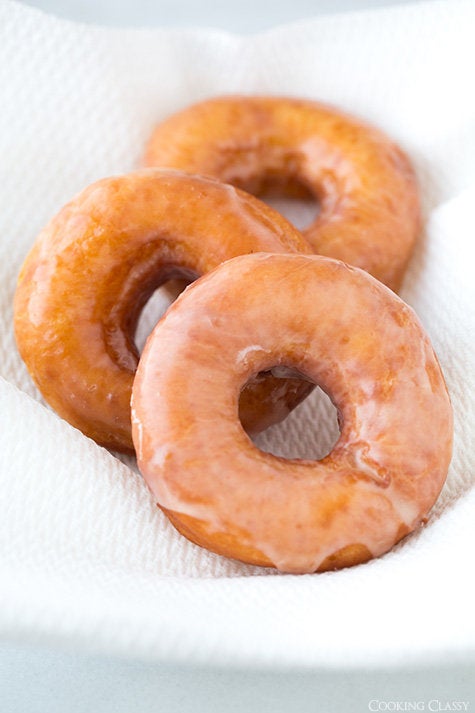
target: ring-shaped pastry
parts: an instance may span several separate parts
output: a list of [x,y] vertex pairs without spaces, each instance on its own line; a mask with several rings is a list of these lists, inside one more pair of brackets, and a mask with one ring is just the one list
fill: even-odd
[[399,288],[421,224],[418,188],[411,163],[402,150],[381,131],[332,107],[313,101],[286,97],[226,96],[204,101],[178,112],[157,126],[147,146],[144,165],[166,166],[212,176],[257,195],[276,191],[296,195],[312,195],[321,209],[316,219],[303,233],[316,253],[342,260],[365,270],[395,290]]
[[[133,380],[139,357],[134,341],[135,328],[142,308],[154,290],[169,279],[184,278],[191,281],[233,256],[264,250],[275,252],[308,252],[308,245],[298,232],[276,212],[252,196],[217,181],[170,170],[146,169],[126,175],[104,179],[88,187],[62,209],[41,233],[23,265],[15,297],[15,328],[18,347],[31,375],[47,402],[65,419],[102,445],[127,452],[133,449],[130,419],[130,400]],[[298,379],[283,379],[261,374],[242,395],[241,414],[245,428],[254,433],[284,418],[312,389],[312,385]]]
[[[438,495],[446,477],[451,454],[452,434],[452,411],[443,376],[429,340],[412,309],[369,274],[329,258],[299,255],[250,255],[230,260],[197,282],[176,301],[149,337],[134,382],[132,405],[133,434],[140,469],[159,504],[176,528],[192,541],[215,552],[250,563],[296,573],[338,568],[362,562],[385,552],[424,520]],[[278,366],[294,368],[318,385],[330,396],[339,413],[340,437],[332,451],[320,461],[288,460],[260,451],[246,435],[238,419],[238,399],[241,388],[256,372]]]

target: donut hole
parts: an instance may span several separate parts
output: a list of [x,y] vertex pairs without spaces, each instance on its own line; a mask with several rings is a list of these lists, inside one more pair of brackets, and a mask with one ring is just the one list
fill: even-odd
[[147,338],[169,307],[187,286],[194,281],[190,278],[177,278],[170,279],[160,285],[151,295],[144,306],[138,319],[136,328],[134,341],[139,354],[141,354],[145,345]]
[[306,184],[294,174],[278,175],[269,172],[246,181],[236,180],[235,184],[255,195],[272,208],[276,210],[298,229],[303,230],[309,227],[319,215],[321,207],[320,202],[314,192],[310,190]]
[[290,176],[283,179],[278,179],[271,176],[265,176],[257,194],[267,205],[281,213],[284,217],[298,229],[303,230],[309,227],[316,219],[320,212],[320,203],[314,193],[300,180],[295,176]]
[[278,196],[268,195],[270,196],[259,196],[266,204],[277,211],[282,215],[293,225],[300,231],[307,229],[316,219],[319,213],[319,204],[314,197],[308,199],[300,198],[292,198],[288,196]]
[[[316,385],[311,394],[306,398],[281,422],[268,428],[261,433],[251,437],[252,441],[261,451],[290,460],[299,459],[318,461],[326,457],[333,449],[340,436],[340,428],[337,409],[325,391]],[[295,379],[297,375],[294,371],[291,377]]]

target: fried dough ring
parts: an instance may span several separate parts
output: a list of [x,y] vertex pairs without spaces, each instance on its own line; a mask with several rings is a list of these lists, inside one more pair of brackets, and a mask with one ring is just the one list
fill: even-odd
[[406,155],[381,131],[333,108],[313,101],[288,98],[249,96],[230,96],[207,100],[178,112],[157,126],[147,146],[144,165],[166,166],[213,176],[258,195],[274,190],[294,195],[302,192],[315,198],[320,208],[318,217],[303,233],[316,253],[342,260],[365,270],[395,290],[399,288],[421,224],[418,191],[414,172]]
[[[102,445],[127,452],[133,449],[130,419],[130,399],[133,380],[139,357],[134,341],[136,322],[143,306],[155,289],[169,279],[184,277],[191,281],[233,256],[256,251],[288,252],[309,251],[306,242],[279,214],[244,192],[211,179],[187,175],[171,170],[147,169],[123,176],[104,179],[88,187],[60,211],[42,232],[23,265],[15,298],[15,328],[18,347],[31,375],[47,402],[65,419]],[[246,391],[241,403],[243,423],[249,431],[258,431],[280,420],[310,392],[312,385],[296,379],[281,379],[260,376]]]
[[[253,564],[275,567],[287,572],[302,573],[344,567],[381,555],[422,522],[437,498],[445,479],[451,455],[452,413],[446,386],[434,351],[414,312],[391,291],[363,271],[334,260],[317,256],[260,254],[234,258],[207,275],[182,294],[153,331],[141,359],[134,384],[132,404],[133,435],[140,469],[160,506],[178,530],[193,541],[215,552]],[[240,389],[258,371],[276,366],[293,367],[317,384],[330,396],[339,413],[340,437],[332,451],[321,461],[287,460],[259,450],[244,433],[237,415]]]

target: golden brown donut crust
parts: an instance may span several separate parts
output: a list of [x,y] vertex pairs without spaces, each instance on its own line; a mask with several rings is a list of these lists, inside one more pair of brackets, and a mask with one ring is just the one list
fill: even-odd
[[213,176],[258,195],[277,189],[293,195],[301,190],[314,196],[321,210],[317,218],[303,233],[316,253],[342,260],[365,270],[395,290],[399,288],[421,224],[418,190],[415,175],[409,160],[402,150],[381,131],[336,109],[317,102],[286,97],[226,96],[204,101],[178,112],[157,126],[146,148],[145,165],[167,166]]
[[[443,485],[450,461],[452,442],[452,409],[441,370],[428,338],[414,312],[390,290],[363,271],[334,260],[313,255],[260,255],[236,257],[202,278],[181,295],[152,333],[141,359],[134,384],[132,404],[133,434],[139,466],[158,503],[178,530],[193,541],[213,551],[252,564],[275,566],[286,572],[312,572],[352,565],[382,554],[425,520]],[[276,365],[296,369],[316,383],[329,395],[339,412],[340,437],[330,454],[320,461],[288,460],[260,451],[245,434],[237,417],[239,390],[253,374]],[[226,338],[219,338],[209,325],[219,319]],[[213,381],[213,395],[199,385]],[[160,408],[154,395],[161,393]]]
[[[132,451],[130,400],[133,380],[139,357],[134,341],[136,323],[142,307],[155,289],[170,278],[185,277],[191,281],[233,256],[255,251],[292,252],[310,250],[305,240],[285,219],[252,196],[212,179],[186,175],[173,170],[146,169],[123,176],[104,179],[88,187],[62,209],[41,233],[23,265],[15,297],[15,330],[19,351],[44,398],[65,419],[102,445],[119,450]],[[309,393],[312,386],[296,379],[286,380],[269,377],[249,386],[242,398],[242,419],[249,431],[257,431],[280,420]]]

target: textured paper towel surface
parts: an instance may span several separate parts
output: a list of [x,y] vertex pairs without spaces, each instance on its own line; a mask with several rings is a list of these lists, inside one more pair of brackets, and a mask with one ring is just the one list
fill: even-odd
[[[475,495],[475,290],[472,276],[475,188],[475,100],[470,88],[475,51],[472,40],[475,12],[473,2],[439,2],[314,20],[244,38],[213,31],[116,31],[70,24],[16,4],[0,0],[0,394],[0,631],[11,636],[36,637],[148,657],[241,664],[331,666],[401,663],[475,654],[474,590],[472,578]],[[363,566],[326,575],[294,577],[246,566],[211,554],[182,539],[157,510],[139,475],[44,408],[15,350],[12,329],[12,301],[18,270],[38,231],[62,205],[87,184],[103,176],[127,171],[137,165],[153,123],[193,101],[224,92],[259,92],[307,96],[331,102],[376,123],[397,139],[415,160],[423,192],[428,225],[409,270],[403,295],[416,309],[432,339],[444,370],[455,409],[455,451],[448,482],[427,526],[383,558]],[[331,444],[333,426],[328,407],[315,395],[283,424],[262,436],[259,444],[286,454],[315,455]]]

